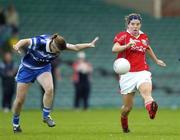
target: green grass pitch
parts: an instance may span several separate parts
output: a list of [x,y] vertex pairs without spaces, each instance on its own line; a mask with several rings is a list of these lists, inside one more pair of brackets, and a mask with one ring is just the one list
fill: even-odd
[[37,110],[24,110],[21,114],[21,126],[24,131],[20,134],[15,134],[12,132],[11,119],[12,114],[0,112],[0,140],[180,140],[180,111],[178,110],[159,109],[158,114],[155,120],[150,120],[145,109],[133,109],[129,117],[129,125],[131,133],[126,134],[122,133],[121,128],[119,124],[120,109],[92,109],[87,111],[61,110],[54,110],[52,113],[52,118],[56,121],[56,125],[54,128],[50,128],[42,122],[41,117],[41,111]]

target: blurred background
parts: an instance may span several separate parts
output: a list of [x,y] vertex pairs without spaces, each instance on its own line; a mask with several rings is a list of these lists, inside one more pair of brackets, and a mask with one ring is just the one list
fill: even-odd
[[[143,19],[142,31],[148,34],[151,46],[154,50],[158,57],[165,61],[168,67],[164,68],[160,68],[147,57],[148,61],[151,68],[153,84],[153,95],[159,104],[161,108],[169,108],[176,109],[180,107],[180,88],[179,84],[180,74],[180,38],[180,0],[174,0],[110,0],[38,0],[34,1],[30,0],[0,0],[0,41],[1,65],[0,101],[1,105],[1,109],[5,109],[9,106],[3,105],[2,96],[3,90],[7,90],[6,87],[11,90],[9,94],[6,98],[14,98],[15,94],[13,89],[14,84],[12,79],[16,73],[21,56],[12,50],[12,44],[16,43],[19,39],[32,37],[37,35],[58,33],[65,37],[68,43],[90,42],[95,36],[101,37],[95,49],[91,49],[85,50],[86,58],[93,67],[93,71],[91,75],[91,90],[89,98],[89,104],[90,108],[116,108],[121,106],[121,97],[118,88],[118,80],[113,70],[112,65],[117,55],[111,52],[114,36],[125,28],[124,16],[125,16],[133,12],[140,13]],[[54,106],[56,108],[73,108],[74,104],[75,89],[73,83],[73,63],[77,58],[77,53],[65,51],[62,54],[58,63],[58,71],[60,75],[57,79]],[[30,87],[24,108],[41,108],[41,90],[37,82]],[[144,107],[142,100],[137,93],[135,100],[135,107]],[[10,67],[5,68],[3,62],[7,59],[13,61]],[[10,81],[3,82],[5,73]],[[5,57],[7,52],[10,52],[11,56]],[[5,71],[9,68],[11,70],[10,74]]]

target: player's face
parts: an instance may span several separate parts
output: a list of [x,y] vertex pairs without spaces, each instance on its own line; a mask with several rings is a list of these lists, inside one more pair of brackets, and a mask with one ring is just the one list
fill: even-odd
[[136,19],[132,19],[128,25],[128,30],[131,34],[135,36],[139,35],[139,31],[141,27],[141,23],[140,20]]
[[60,53],[60,51],[53,40],[52,40],[49,46],[50,47],[50,51],[53,53],[57,53],[56,54]]

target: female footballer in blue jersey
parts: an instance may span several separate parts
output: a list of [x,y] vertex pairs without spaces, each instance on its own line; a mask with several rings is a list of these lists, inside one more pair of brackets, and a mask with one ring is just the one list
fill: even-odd
[[51,66],[50,62],[56,58],[63,50],[67,50],[78,51],[82,49],[89,48],[94,48],[96,43],[97,42],[99,38],[97,36],[92,42],[88,43],[78,44],[72,44],[66,43],[63,37],[57,34],[55,34],[51,36],[47,35],[42,35],[27,39],[23,39],[18,42],[13,47],[14,49],[20,53],[23,49],[27,48],[27,52],[21,61],[18,72],[16,76],[17,86],[17,91],[15,100],[13,106],[13,129],[14,133],[21,132],[22,132],[19,122],[20,116],[20,111],[21,113],[23,103],[24,103],[27,91],[31,83],[37,80],[43,88],[45,92],[43,99],[43,105],[44,103],[43,112],[43,122],[44,122],[50,127],[54,127],[55,123],[50,116],[50,113],[53,100],[53,82],[51,72]]

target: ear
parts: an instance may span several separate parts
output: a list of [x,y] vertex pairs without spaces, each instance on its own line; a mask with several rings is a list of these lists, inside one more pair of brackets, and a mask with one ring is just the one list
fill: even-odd
[[59,35],[56,33],[54,34],[53,34],[51,38],[54,39]]
[[140,29],[142,25],[142,24],[141,22],[140,25]]

